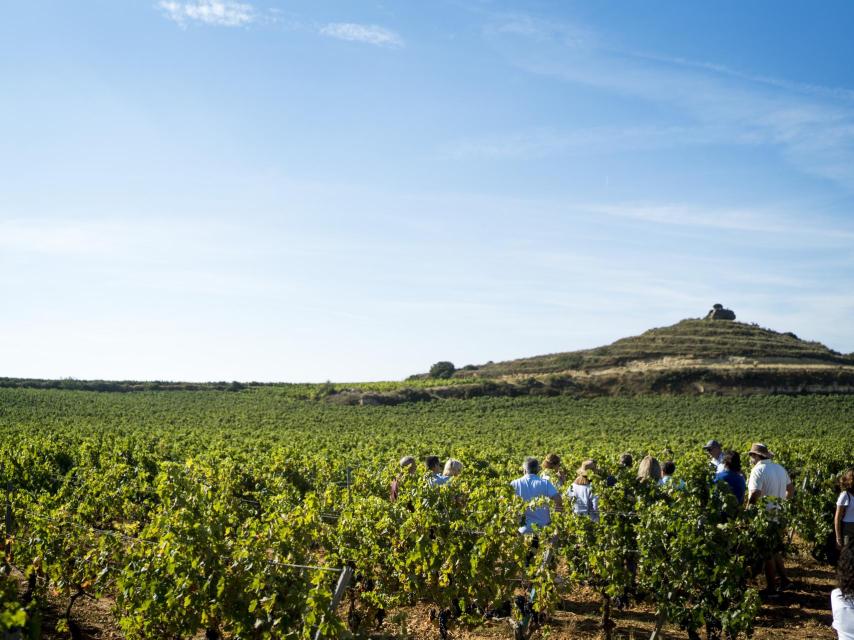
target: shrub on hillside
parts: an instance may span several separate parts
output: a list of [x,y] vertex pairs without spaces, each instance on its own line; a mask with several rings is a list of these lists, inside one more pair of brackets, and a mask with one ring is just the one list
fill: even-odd
[[431,378],[447,379],[451,377],[456,370],[454,364],[448,361],[439,361],[431,366],[429,373]]

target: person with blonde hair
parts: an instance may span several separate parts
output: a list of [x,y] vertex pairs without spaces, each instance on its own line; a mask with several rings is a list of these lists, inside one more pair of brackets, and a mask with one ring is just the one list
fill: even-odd
[[453,459],[448,459],[445,464],[443,472],[444,476],[449,479],[460,474],[463,468],[463,464],[459,460]]
[[589,517],[592,522],[599,522],[599,512],[598,497],[593,493],[591,481],[590,477],[597,471],[597,465],[595,460],[590,459],[584,461],[576,472],[577,476],[573,483],[567,491],[567,496],[572,502],[573,512],[577,514]]
[[842,491],[839,496],[836,503],[837,507],[834,519],[834,525],[837,547],[841,549],[845,546],[854,544],[854,468],[849,468],[840,476],[839,484]]
[[650,481],[657,484],[662,476],[660,463],[656,458],[650,455],[646,455],[640,462],[637,474],[638,481]]

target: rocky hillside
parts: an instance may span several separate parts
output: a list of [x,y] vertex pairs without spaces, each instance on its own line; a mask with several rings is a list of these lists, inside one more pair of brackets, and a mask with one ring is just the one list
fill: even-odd
[[782,333],[751,324],[728,320],[688,319],[666,327],[652,329],[640,335],[621,339],[609,345],[586,350],[558,353],[456,369],[449,380],[431,380],[429,374],[419,374],[410,379],[411,385],[384,392],[368,392],[356,389],[339,390],[329,396],[330,401],[352,404],[385,404],[442,398],[467,398],[479,396],[568,395],[580,397],[663,394],[703,395],[828,394],[854,394],[854,355],[844,355],[817,342],[803,340],[791,332]]
[[781,333],[755,325],[732,321],[720,321],[689,319],[667,327],[651,329],[640,335],[621,339],[611,344],[592,349],[544,355],[465,368],[454,373],[455,377],[475,377],[498,378],[566,372],[585,372],[644,364],[651,366],[658,364],[670,367],[690,364],[775,365],[833,366],[838,365],[854,366],[854,357],[841,354],[817,342],[802,340],[792,333]]

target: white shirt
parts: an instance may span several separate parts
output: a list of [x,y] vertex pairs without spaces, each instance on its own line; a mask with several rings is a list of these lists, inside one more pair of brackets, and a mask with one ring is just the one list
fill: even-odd
[[715,458],[711,458],[710,461],[711,466],[715,468],[716,474],[725,471],[726,469],[725,465],[723,461],[724,454],[723,451]]
[[847,507],[843,517],[843,522],[850,523],[854,522],[854,495],[846,491],[842,491],[839,496],[836,505],[840,507]]
[[839,588],[832,590],[831,597],[831,602],[833,614],[833,620],[832,627],[837,631],[839,640],[854,640],[854,602],[843,598],[841,590]]
[[[783,500],[787,500],[787,487],[791,482],[790,478],[785,468],[778,464],[767,459],[762,459],[754,465],[751,471],[748,483],[748,496],[757,491],[762,491],[762,497],[771,497]],[[768,506],[773,509],[773,504]]]
[[[541,478],[535,474],[528,474],[511,482],[517,496],[528,502],[543,496],[551,498],[557,495],[558,491],[549,480]],[[520,533],[533,533],[533,525],[542,527],[550,524],[550,512],[548,506],[544,505],[534,508],[527,509],[525,513],[526,523],[524,527],[519,528]]]
[[573,502],[573,510],[576,514],[589,516],[592,522],[599,522],[599,512],[598,497],[594,495],[590,484],[584,485],[573,483],[567,491],[567,495]]

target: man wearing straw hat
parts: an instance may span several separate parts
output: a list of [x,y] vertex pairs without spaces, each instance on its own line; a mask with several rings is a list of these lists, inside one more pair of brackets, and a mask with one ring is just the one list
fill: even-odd
[[[749,456],[753,464],[748,483],[748,503],[754,505],[764,496],[782,501],[792,498],[794,491],[794,487],[787,471],[782,465],[772,461],[773,455],[764,443],[754,443],[749,452]],[[770,550],[770,555],[765,561],[765,572],[767,583],[766,597],[777,597],[779,593],[776,580],[779,575],[780,582],[779,589],[784,590],[791,587],[792,583],[787,577],[782,555],[784,526],[781,517],[778,521],[780,536],[779,545],[774,549]],[[767,504],[766,508],[776,511],[780,509],[780,504],[772,502]]]

